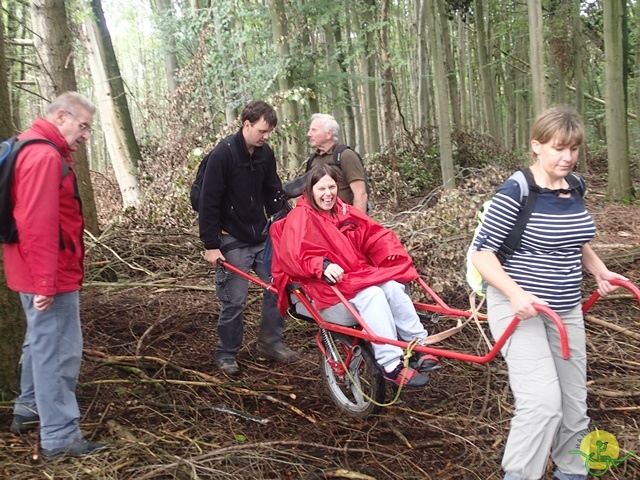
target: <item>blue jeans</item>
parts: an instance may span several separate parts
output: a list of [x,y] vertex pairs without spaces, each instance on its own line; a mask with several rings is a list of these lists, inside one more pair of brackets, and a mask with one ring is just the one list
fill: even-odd
[[[235,358],[242,344],[244,329],[244,321],[243,310],[246,304],[248,292],[248,280],[225,269],[219,269],[215,276],[215,282],[217,295],[221,302],[221,308],[217,326],[218,340],[215,355],[218,361],[224,358]],[[275,295],[265,290],[263,294],[262,305],[262,320],[258,337],[259,343],[268,349],[281,343],[284,321],[277,307],[277,299]],[[254,271],[262,281],[268,282],[272,279],[267,273],[263,261],[264,243],[234,248],[224,254],[227,262],[244,272]],[[236,241],[236,237],[226,234],[222,236],[222,247]]]
[[56,294],[50,309],[44,312],[36,310],[33,304],[34,294],[19,293],[27,321],[27,328],[22,350],[21,393],[15,402],[14,414],[31,417],[37,414],[40,418],[40,429],[41,447],[45,449],[61,448],[82,437],[79,425],[79,409],[75,393],[81,363],[83,343],[80,321],[79,306],[79,291]]

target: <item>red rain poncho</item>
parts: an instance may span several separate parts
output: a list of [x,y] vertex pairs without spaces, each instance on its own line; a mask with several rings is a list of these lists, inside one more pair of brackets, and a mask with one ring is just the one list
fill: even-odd
[[[305,197],[301,197],[296,206],[286,218],[273,224],[270,230],[274,247],[272,265],[272,273],[278,293],[278,305],[283,315],[288,307],[286,287],[291,281],[299,282],[318,310],[337,304],[340,300],[329,285],[322,281],[324,258],[344,268],[344,279],[335,285],[348,300],[365,288],[391,280],[409,282],[418,276],[410,257],[393,231],[382,226],[355,208],[337,199],[336,214],[320,213],[311,206]],[[398,256],[393,260],[388,260],[391,255]]]

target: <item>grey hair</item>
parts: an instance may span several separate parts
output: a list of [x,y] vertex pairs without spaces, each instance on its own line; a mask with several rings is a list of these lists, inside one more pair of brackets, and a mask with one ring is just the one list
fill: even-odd
[[53,102],[47,107],[47,114],[49,115],[53,114],[60,109],[67,110],[72,110],[74,107],[79,106],[87,111],[89,114],[94,115],[96,112],[96,108],[90,100],[83,95],[74,91],[63,93],[53,100]]
[[334,142],[338,142],[340,132],[340,128],[338,123],[332,115],[326,114],[317,113],[312,115],[311,121],[318,120],[321,122],[323,131],[327,133],[332,132],[333,134],[332,139]]

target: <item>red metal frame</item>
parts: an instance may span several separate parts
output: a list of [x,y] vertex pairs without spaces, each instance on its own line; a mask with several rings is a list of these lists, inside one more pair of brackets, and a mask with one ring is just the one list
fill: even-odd
[[[640,305],[640,289],[630,282],[621,280],[611,280],[608,282],[614,285],[619,286],[624,288],[630,291],[636,298]],[[587,313],[596,301],[600,298],[600,294],[596,291],[595,291],[584,304],[582,308],[583,313]]]
[[[395,345],[404,349],[408,348],[409,342],[377,336],[369,327],[352,305],[335,286],[331,286],[334,292],[359,324],[360,329],[352,327],[347,327],[325,321],[301,290],[297,289],[293,292],[315,321],[319,327],[334,332],[365,340],[374,343]],[[482,356],[469,354],[428,346],[415,345],[414,351],[451,359],[483,364],[488,362],[495,358],[499,351],[516,328],[520,320],[515,316],[510,324],[488,353]],[[442,314],[446,316],[468,318],[472,317],[472,312],[453,308],[446,304],[426,283],[422,278],[418,277],[416,281],[427,293],[433,299],[434,304],[414,302],[417,310],[427,311]],[[544,314],[555,323],[560,336],[561,346],[561,352],[564,359],[569,359],[569,345],[565,327],[560,317],[551,309],[542,305],[534,305],[537,311]],[[223,261],[221,266],[276,294],[278,294],[273,284],[267,283]],[[620,286],[630,291],[640,303],[640,290],[628,281],[612,280],[611,284]],[[583,312],[587,312],[600,296],[597,291],[583,305]],[[486,316],[478,315],[479,319],[486,320]]]

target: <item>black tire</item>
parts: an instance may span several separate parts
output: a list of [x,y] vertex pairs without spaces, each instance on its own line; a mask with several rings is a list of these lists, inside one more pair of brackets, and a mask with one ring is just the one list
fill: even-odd
[[[384,403],[385,393],[385,386],[384,379],[377,365],[369,344],[361,341],[357,344],[356,353],[348,366],[348,373],[342,377],[334,371],[326,357],[320,352],[320,358],[325,386],[333,402],[349,416],[362,419],[378,412],[381,408],[378,404]],[[342,360],[346,361],[348,354],[353,348],[353,338],[338,334],[333,334],[327,331],[327,337],[329,345],[324,344],[328,356],[331,349],[336,348]]]

